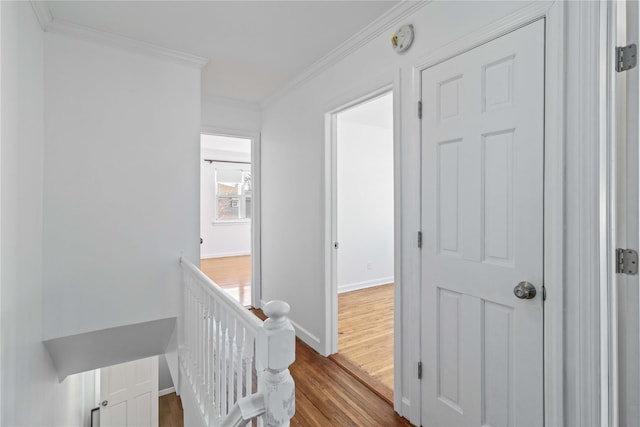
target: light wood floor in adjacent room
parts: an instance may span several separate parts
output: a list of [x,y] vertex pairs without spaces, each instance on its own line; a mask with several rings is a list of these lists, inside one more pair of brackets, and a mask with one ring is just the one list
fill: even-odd
[[247,256],[241,256],[201,259],[200,268],[205,274],[221,287],[227,291],[243,305],[247,306],[251,304],[251,278],[252,274],[251,267],[251,258],[248,254]]
[[394,284],[389,284],[365,289],[338,294],[338,303],[339,353],[331,356],[333,360],[369,386],[379,395],[392,404],[393,400],[394,330]]

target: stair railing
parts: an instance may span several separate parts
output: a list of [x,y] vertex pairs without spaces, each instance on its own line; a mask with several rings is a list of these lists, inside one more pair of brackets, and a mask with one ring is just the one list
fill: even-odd
[[266,304],[263,310],[268,319],[263,322],[234,299],[185,258],[181,258],[184,286],[184,296],[183,327],[180,350],[180,364],[185,378],[180,378],[181,386],[189,385],[207,426],[243,426],[253,419],[257,419],[257,426],[287,426],[295,411],[295,385],[288,368],[295,361],[295,331],[287,317],[290,305],[281,301],[272,301]]

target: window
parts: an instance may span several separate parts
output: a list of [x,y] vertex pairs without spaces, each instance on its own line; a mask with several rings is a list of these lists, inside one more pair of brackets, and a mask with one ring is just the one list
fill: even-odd
[[249,221],[251,217],[251,208],[252,186],[251,173],[248,165],[235,164],[228,168],[216,168],[215,175],[215,181],[216,196],[215,200],[216,206],[215,211],[216,213],[215,222],[236,222]]

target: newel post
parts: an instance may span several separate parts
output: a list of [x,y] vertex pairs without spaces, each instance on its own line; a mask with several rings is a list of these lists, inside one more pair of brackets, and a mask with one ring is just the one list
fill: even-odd
[[265,359],[265,369],[259,379],[259,391],[264,395],[266,408],[264,419],[265,425],[269,427],[289,426],[290,420],[295,412],[295,387],[293,378],[288,368],[295,360],[295,331],[287,316],[291,307],[285,302],[281,301],[271,301],[264,305],[264,313],[269,317],[263,324],[267,342]]

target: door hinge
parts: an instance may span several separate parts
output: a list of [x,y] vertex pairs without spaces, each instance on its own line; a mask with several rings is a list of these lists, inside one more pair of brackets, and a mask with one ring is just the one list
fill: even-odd
[[629,44],[631,45],[620,47],[616,47],[616,70],[619,72],[626,71],[633,68],[637,65],[637,44]]
[[546,301],[547,295],[546,288],[543,284],[542,289],[542,293],[543,301]]
[[422,362],[420,361],[418,362],[417,371],[418,379],[422,379]]
[[616,251],[616,272],[623,274],[636,275],[638,272],[638,255],[637,251],[630,249],[622,249],[618,248]]
[[418,118],[421,119],[422,119],[422,101],[418,101]]
[[422,243],[423,239],[422,236],[422,232],[420,231],[418,231],[417,242],[418,248],[422,248]]

